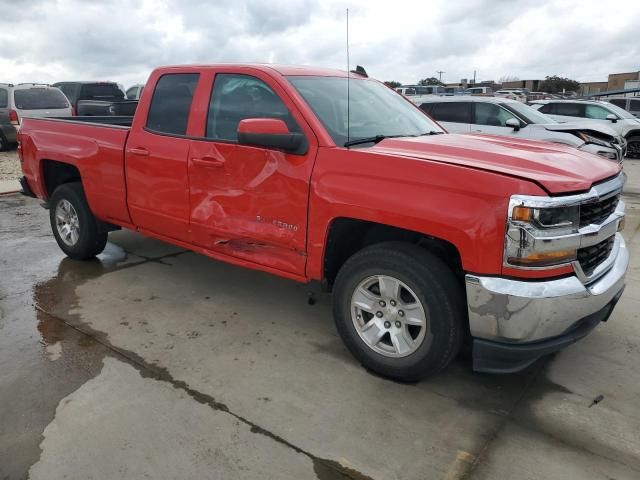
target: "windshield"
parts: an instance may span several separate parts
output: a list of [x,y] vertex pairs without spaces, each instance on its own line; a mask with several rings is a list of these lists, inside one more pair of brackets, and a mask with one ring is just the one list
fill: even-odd
[[613,104],[609,103],[606,107],[620,117],[626,119],[637,119],[636,117],[629,112]]
[[548,116],[529,106],[519,102],[512,103],[505,103],[501,105],[527,122],[533,124],[550,124],[559,123]]
[[437,124],[397,93],[376,81],[361,79],[351,79],[349,86],[349,137],[347,137],[347,78],[338,77],[290,76],[288,80],[306,101],[338,146],[343,146],[345,142],[377,136],[412,136],[425,134],[431,132],[444,132]]
[[69,107],[68,101],[62,92],[56,88],[30,88],[26,89],[16,89],[14,92],[14,100],[17,109],[22,110],[57,109],[63,109]]

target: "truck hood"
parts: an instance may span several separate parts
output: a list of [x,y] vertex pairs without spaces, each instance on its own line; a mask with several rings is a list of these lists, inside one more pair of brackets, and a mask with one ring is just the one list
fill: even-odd
[[592,184],[618,174],[621,168],[618,164],[589,153],[564,145],[489,135],[476,135],[442,134],[440,135],[386,139],[368,150],[377,153],[446,163],[490,171],[531,180],[539,184],[551,194],[558,194],[588,190]]
[[570,131],[589,131],[589,130],[613,137],[618,137],[617,133],[612,129],[606,125],[595,122],[572,122],[568,123],[541,124],[546,130],[553,131],[569,132]]

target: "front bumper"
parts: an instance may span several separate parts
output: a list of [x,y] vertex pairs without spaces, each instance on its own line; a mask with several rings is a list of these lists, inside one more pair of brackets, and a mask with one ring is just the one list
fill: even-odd
[[[465,276],[470,329],[474,340],[474,369],[479,371],[496,372],[512,372],[524,368],[541,356],[560,349],[587,334],[598,322],[607,319],[624,288],[625,276],[629,261],[629,254],[621,234],[617,232],[609,270],[592,282],[585,284],[576,276],[547,281],[525,281],[496,277],[483,277],[469,274]],[[505,355],[504,351],[521,353]],[[575,332],[585,332],[581,336]],[[583,326],[592,325],[591,329]]]

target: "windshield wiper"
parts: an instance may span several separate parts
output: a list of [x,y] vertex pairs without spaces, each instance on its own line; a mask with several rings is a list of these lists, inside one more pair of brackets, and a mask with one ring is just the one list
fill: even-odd
[[431,131],[419,134],[399,135],[377,135],[372,137],[368,137],[351,140],[344,143],[344,147],[368,143],[372,143],[376,144],[385,139],[390,138],[411,137],[415,137],[429,135],[435,135],[444,133],[445,132]]

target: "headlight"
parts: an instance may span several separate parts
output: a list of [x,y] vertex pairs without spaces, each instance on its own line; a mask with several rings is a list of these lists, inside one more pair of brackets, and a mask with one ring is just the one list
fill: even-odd
[[585,133],[580,131],[579,131],[575,134],[580,138],[586,143],[596,144],[597,145],[606,147],[613,148],[611,144],[608,142]]
[[576,259],[577,251],[574,247],[567,248],[562,237],[577,232],[579,227],[579,206],[567,206],[547,208],[530,207],[523,204],[517,205],[512,204],[508,220],[505,248],[505,258],[506,264],[517,267],[550,267],[568,263]]

